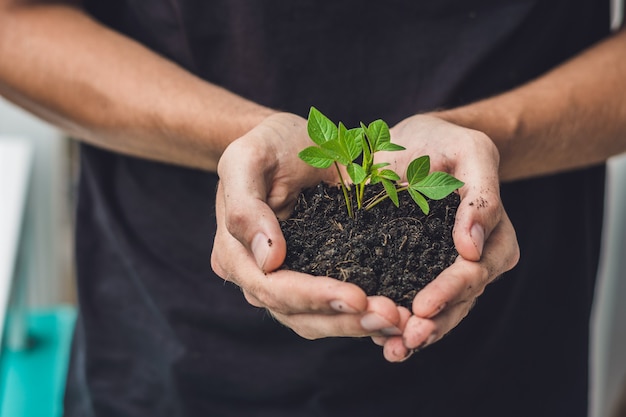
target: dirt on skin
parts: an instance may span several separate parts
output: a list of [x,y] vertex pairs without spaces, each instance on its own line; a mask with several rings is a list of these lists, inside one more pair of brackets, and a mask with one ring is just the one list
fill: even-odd
[[[343,195],[339,187],[322,184],[303,192],[299,198],[291,218],[280,222],[287,244],[287,256],[282,268],[320,276],[327,276],[357,284],[369,295],[383,295],[410,309],[415,294],[432,280],[455,260],[458,254],[453,244],[452,233],[456,212],[460,199],[456,192],[440,201],[429,200],[430,213],[425,215],[406,192],[399,193],[401,207],[397,208],[388,198],[370,210],[355,210],[354,220],[348,216]],[[366,188],[365,201],[382,190],[377,184]]]

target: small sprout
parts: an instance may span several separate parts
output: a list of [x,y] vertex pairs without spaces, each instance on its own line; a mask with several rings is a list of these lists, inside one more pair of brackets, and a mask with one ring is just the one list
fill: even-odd
[[[397,208],[399,204],[398,192],[407,191],[416,203],[425,214],[429,214],[429,205],[426,197],[435,200],[443,199],[465,184],[446,172],[430,172],[430,156],[423,156],[414,160],[408,165],[406,173],[407,184],[399,184],[401,177],[395,172],[387,167],[389,163],[374,163],[374,153],[381,151],[400,151],[406,148],[391,142],[389,127],[383,120],[377,120],[367,125],[361,123],[359,128],[348,129],[340,122],[337,126],[315,107],[311,107],[308,119],[307,130],[311,140],[317,145],[305,148],[298,155],[305,163],[318,168],[328,168],[334,165],[338,173],[349,217],[354,218],[354,211],[352,203],[353,185],[357,208],[368,210],[388,197]],[[382,183],[383,191],[366,202],[363,201],[366,184]],[[344,165],[352,184],[346,182],[338,165]]]

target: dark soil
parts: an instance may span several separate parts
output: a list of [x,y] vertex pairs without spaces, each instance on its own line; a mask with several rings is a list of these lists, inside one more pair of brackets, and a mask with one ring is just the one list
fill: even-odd
[[[303,192],[299,198],[291,218],[280,223],[287,242],[287,255],[283,268],[319,276],[328,276],[357,284],[369,295],[383,295],[410,309],[415,294],[452,263],[458,255],[452,240],[452,230],[457,207],[460,200],[458,194],[454,193],[441,201],[430,201],[430,214],[425,216],[406,192],[400,193],[400,207],[396,208],[389,198],[368,211],[358,210],[354,220],[348,216],[343,195],[339,187],[321,184]],[[373,184],[366,192],[366,198],[379,192],[383,188]]]

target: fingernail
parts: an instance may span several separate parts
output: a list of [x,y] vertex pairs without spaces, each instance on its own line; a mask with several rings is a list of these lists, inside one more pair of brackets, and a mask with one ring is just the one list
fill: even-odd
[[398,362],[403,362],[409,359],[417,350],[418,349],[410,349],[405,357]]
[[477,249],[480,256],[482,256],[482,253],[484,245],[484,240],[485,236],[483,227],[478,224],[474,224],[470,231],[470,236],[474,244]]
[[428,345],[428,343],[429,342],[425,341],[424,342],[414,349],[412,350],[413,352],[420,351]]
[[382,329],[394,327],[390,322],[378,315],[374,313],[370,313],[363,316],[360,321],[361,325],[364,330],[371,331],[378,331]]
[[437,338],[437,335],[435,334],[431,334],[428,338],[424,347],[427,346],[428,346],[435,342]]
[[341,300],[332,300],[329,304],[332,309],[337,312],[342,313],[349,313],[353,314],[358,312],[357,310],[350,306],[348,304]]
[[420,351],[425,348],[429,346],[435,342],[437,338],[437,335],[433,334],[431,334],[427,339],[417,346],[412,349],[414,351]]
[[443,302],[445,303],[440,304],[437,308],[432,314],[427,317],[429,318],[433,318],[437,315],[443,310],[447,307],[447,302]]
[[268,255],[269,255],[270,241],[267,236],[262,233],[257,233],[253,239],[251,244],[251,248],[252,252],[257,264],[261,270],[265,271],[265,265]]
[[402,335],[402,331],[398,328],[394,326],[383,328],[380,331],[381,334],[385,336],[397,336]]

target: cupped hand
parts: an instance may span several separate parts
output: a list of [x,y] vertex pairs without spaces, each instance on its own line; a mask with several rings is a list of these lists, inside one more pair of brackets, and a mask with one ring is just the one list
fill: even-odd
[[317,277],[286,270],[278,270],[286,255],[286,245],[277,218],[289,215],[300,191],[321,181],[337,182],[334,171],[312,168],[298,158],[297,153],[310,144],[306,129],[306,120],[293,114],[277,113],[228,146],[221,158],[218,166],[219,182],[216,201],[217,230],[211,260],[214,271],[221,277],[238,285],[249,303],[266,309],[279,321],[303,337],[311,339],[333,336],[388,336],[401,334],[399,326],[408,320],[408,311],[399,308],[387,297],[368,297],[358,286],[327,277]]
[[374,342],[384,347],[384,356],[391,361],[403,361],[412,351],[434,343],[460,323],[470,310],[487,285],[503,273],[513,268],[519,259],[519,249],[515,232],[500,200],[498,171],[499,153],[492,141],[483,133],[455,125],[430,115],[418,115],[406,119],[391,129],[392,142],[407,147],[406,151],[381,153],[377,161],[391,162],[391,168],[400,174],[412,159],[424,155],[430,155],[432,170],[446,171],[466,183],[459,191],[461,199],[453,232],[454,243],[459,255],[456,261],[416,295],[412,305],[412,316],[402,323],[403,336],[399,337],[374,337]]

